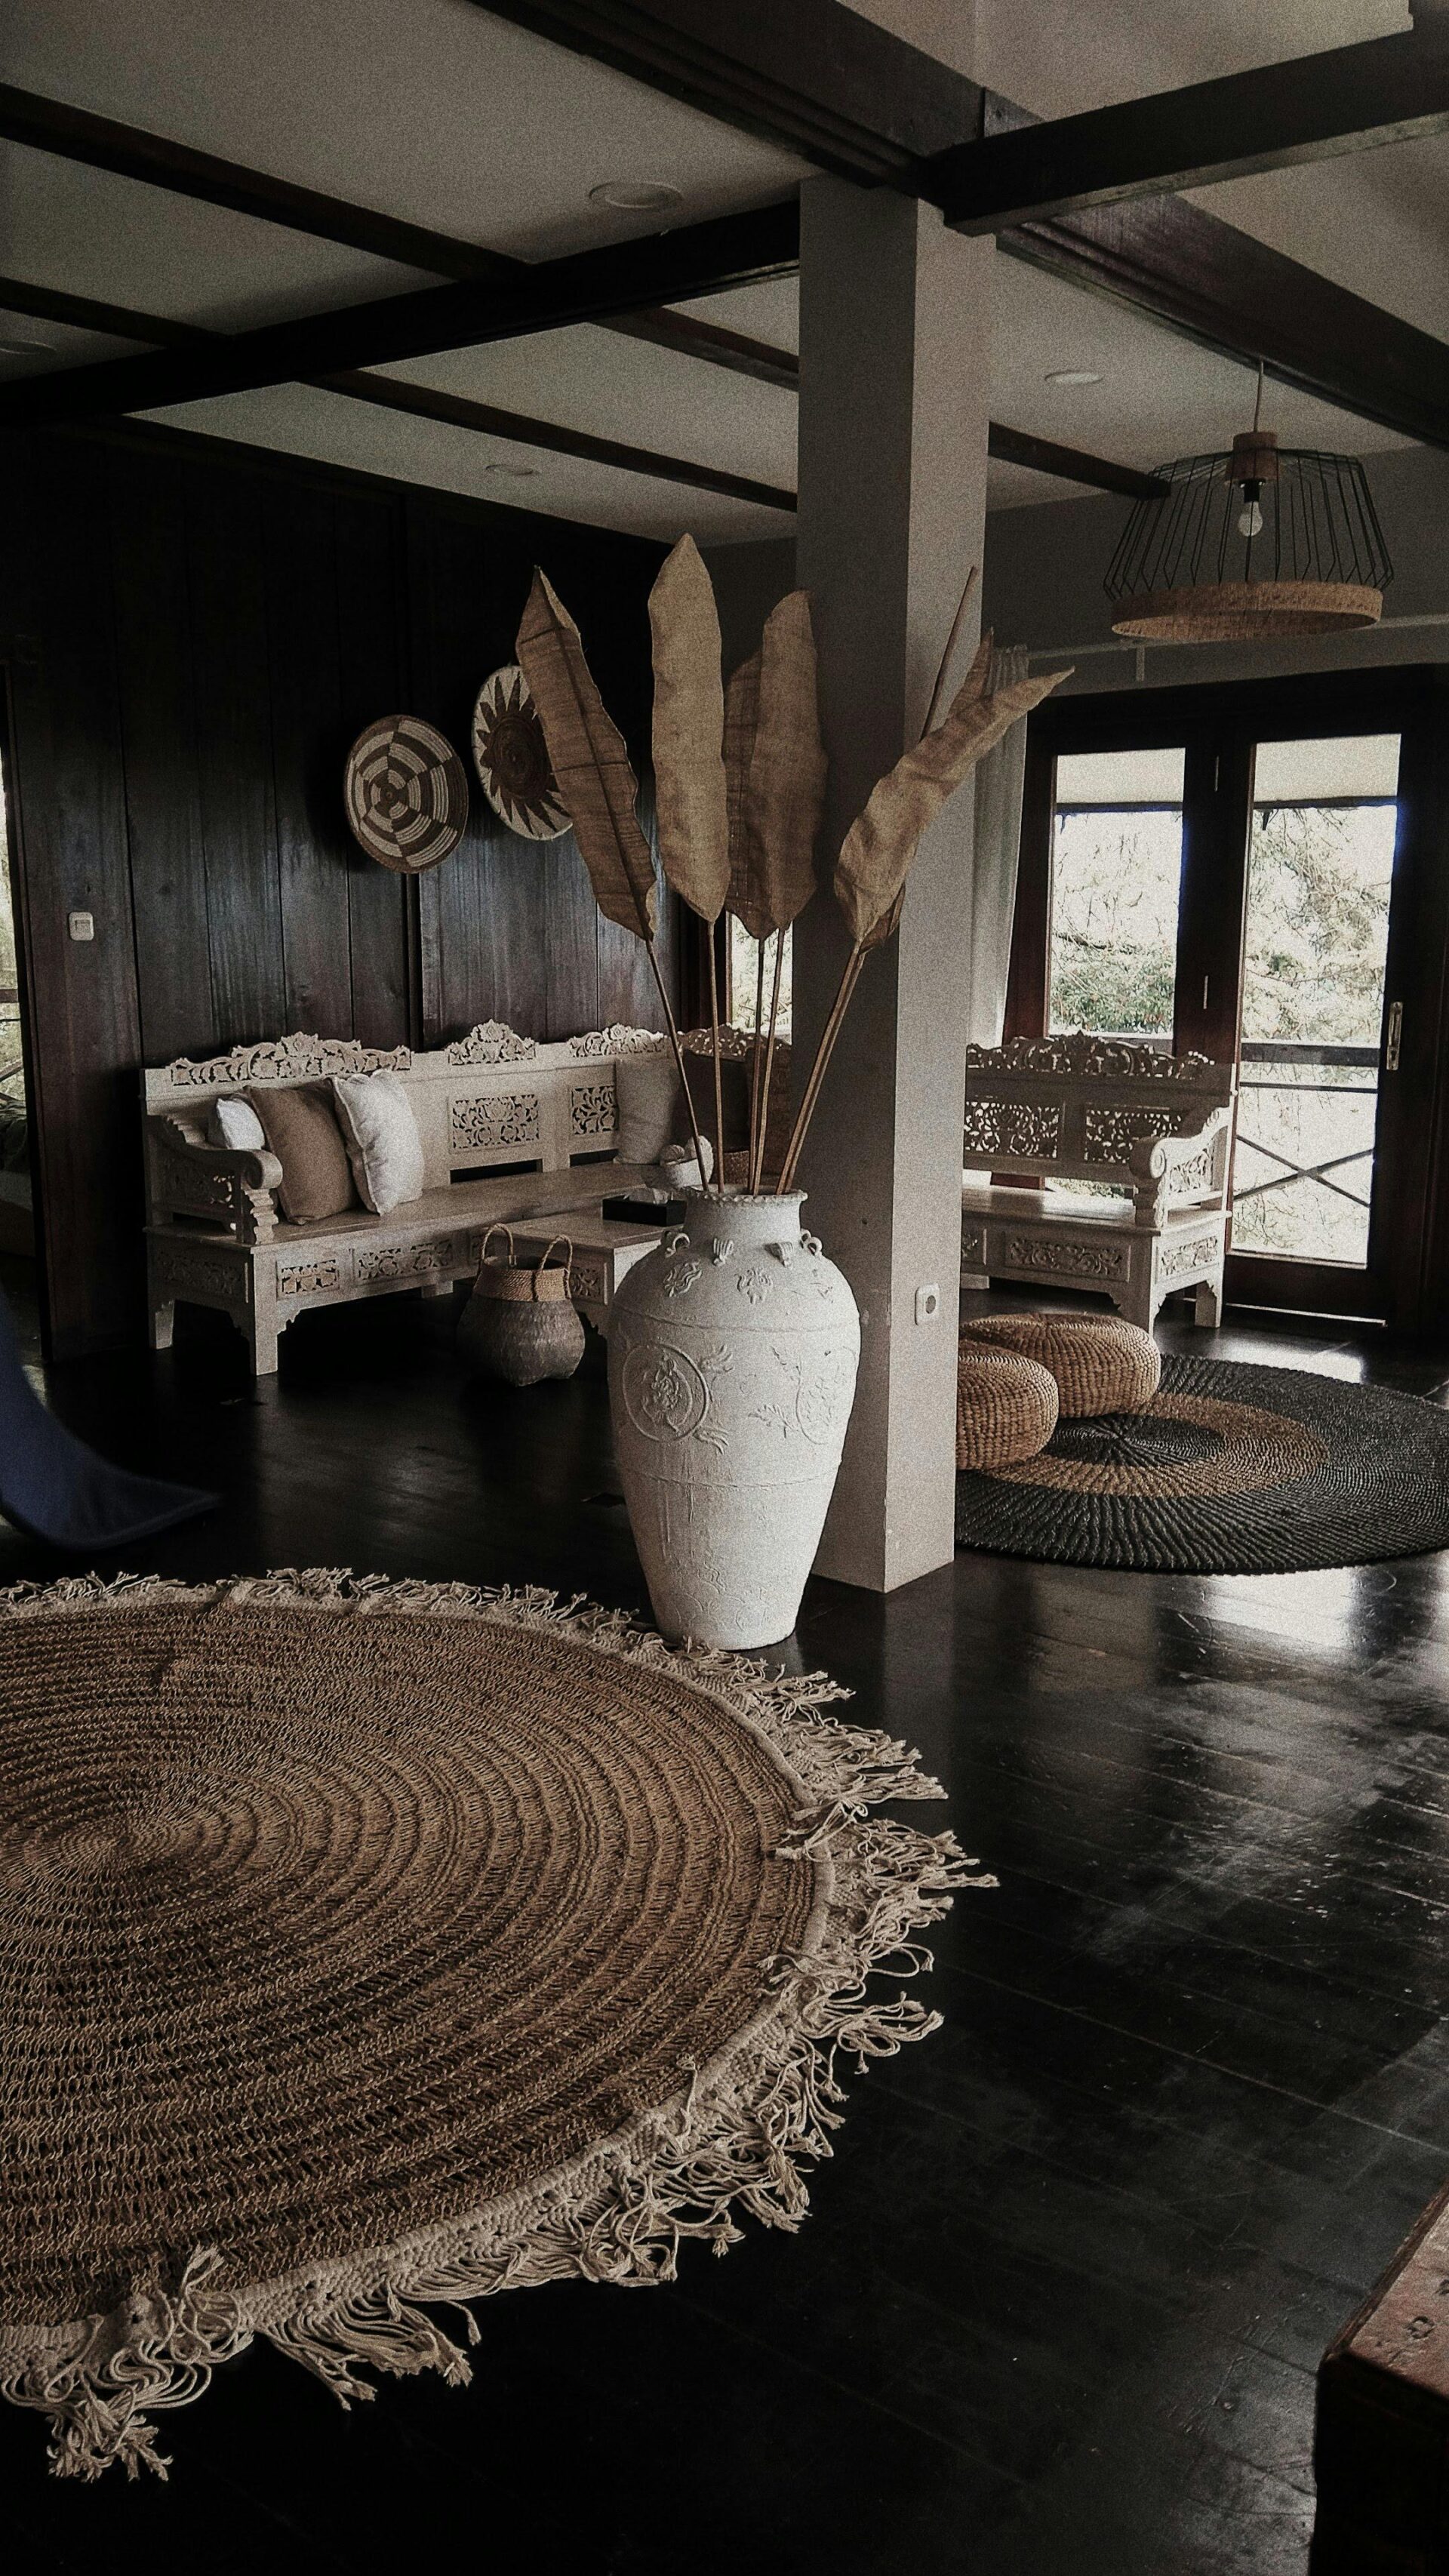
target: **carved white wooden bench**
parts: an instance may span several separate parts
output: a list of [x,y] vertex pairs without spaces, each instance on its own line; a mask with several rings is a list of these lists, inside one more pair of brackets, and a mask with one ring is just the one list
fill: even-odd
[[[968,1049],[965,1099],[962,1274],[1105,1293],[1124,1316],[1148,1329],[1170,1291],[1195,1288],[1195,1321],[1208,1327],[1220,1321],[1235,1069],[1194,1054],[1174,1056],[1145,1045],[1078,1034]],[[1089,1182],[1112,1194],[1097,1197],[1050,1184]]]
[[[415,1053],[298,1035],[197,1063],[184,1059],[144,1073],[148,1273],[153,1348],[169,1346],[178,1299],[222,1309],[249,1340],[254,1375],[276,1370],[278,1337],[302,1311],[416,1288],[438,1296],[476,1271],[484,1232],[491,1221],[577,1210],[646,1175],[631,1166],[595,1167],[616,1145],[615,1065],[622,1055],[662,1049],[663,1038],[619,1026],[544,1045],[491,1022],[444,1049]],[[215,1097],[383,1067],[395,1071],[407,1086],[424,1148],[424,1195],[382,1217],[360,1208],[309,1223],[287,1223],[276,1205],[282,1167],[270,1152],[225,1150],[207,1142],[206,1117]],[[613,1268],[606,1253],[577,1258],[570,1277],[575,1300],[598,1320],[609,1302]],[[495,1164],[514,1168],[490,1179]]]

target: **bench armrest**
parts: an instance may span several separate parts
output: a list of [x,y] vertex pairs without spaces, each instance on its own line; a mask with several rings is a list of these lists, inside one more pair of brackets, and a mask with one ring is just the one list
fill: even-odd
[[1131,1147],[1129,1159],[1139,1224],[1160,1224],[1175,1200],[1212,1201],[1226,1197],[1232,1108],[1224,1102],[1204,1111],[1197,1124],[1183,1131],[1139,1138]]
[[174,1215],[205,1218],[251,1245],[268,1241],[277,1225],[276,1192],[282,1181],[282,1164],[271,1151],[222,1148],[200,1139],[174,1116],[153,1114],[148,1120],[151,1220],[156,1223]]

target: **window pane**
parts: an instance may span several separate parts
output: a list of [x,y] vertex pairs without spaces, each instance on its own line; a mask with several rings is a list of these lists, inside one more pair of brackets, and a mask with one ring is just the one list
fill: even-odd
[[[728,993],[727,1012],[732,1026],[752,1034],[756,1025],[759,949],[735,916],[729,915]],[[791,1037],[792,953],[791,931],[784,931],[777,1025],[777,1035],[784,1040]],[[768,1029],[775,968],[775,940],[765,943],[762,1024]]]
[[1071,755],[1058,760],[1053,845],[1048,1027],[1053,1033],[1076,1030],[1169,1038],[1172,1032],[1182,851],[1183,749]]
[[1363,1268],[1366,1260],[1377,1107],[1378,1065],[1394,844],[1399,737],[1377,736],[1261,745],[1257,755],[1246,925],[1241,1093],[1234,1163],[1234,1249]]

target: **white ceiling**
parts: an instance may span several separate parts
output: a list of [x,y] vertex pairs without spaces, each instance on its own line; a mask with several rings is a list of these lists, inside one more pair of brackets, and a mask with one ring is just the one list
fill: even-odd
[[[270,173],[530,259],[648,230],[652,219],[595,208],[587,191],[608,178],[663,180],[682,191],[681,221],[773,200],[807,174],[796,159],[517,29],[460,0],[103,0],[9,0],[5,78]],[[0,146],[0,271],[47,286],[225,330],[397,291],[423,281],[401,266],[28,150]],[[1091,0],[850,0],[866,14],[1043,112],[1056,113],[1405,26],[1402,0]],[[1243,369],[1003,257],[995,263],[992,415],[1012,426],[1141,466],[1224,441],[1250,413],[1253,386]],[[713,542],[781,535],[791,522],[776,510],[288,386],[159,414],[188,428],[666,538],[687,526]],[[409,362],[391,373],[530,416],[788,488],[794,481],[794,401],[790,393],[591,327]],[[1202,192],[1202,203],[1410,319],[1449,338],[1449,143],[1394,148]],[[683,308],[784,348],[797,346],[798,295],[791,281]],[[1270,386],[1267,415],[1287,438],[1370,451],[1404,443],[1371,426]],[[0,313],[0,336],[45,343],[44,352],[0,359],[4,376],[123,353],[128,344]],[[1072,497],[1079,487],[994,465],[989,494],[996,507]],[[1091,368],[1102,382],[1070,390],[1045,381],[1059,367]]]

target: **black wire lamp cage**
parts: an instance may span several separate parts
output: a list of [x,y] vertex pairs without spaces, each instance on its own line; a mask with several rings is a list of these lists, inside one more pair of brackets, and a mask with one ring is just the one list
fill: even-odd
[[1231,450],[1182,459],[1162,469],[1163,494],[1135,504],[1103,584],[1114,609],[1113,632],[1124,637],[1161,642],[1218,642],[1348,631],[1378,623],[1392,566],[1363,466],[1353,458],[1315,450],[1279,448],[1276,433],[1256,427],[1236,437]]

